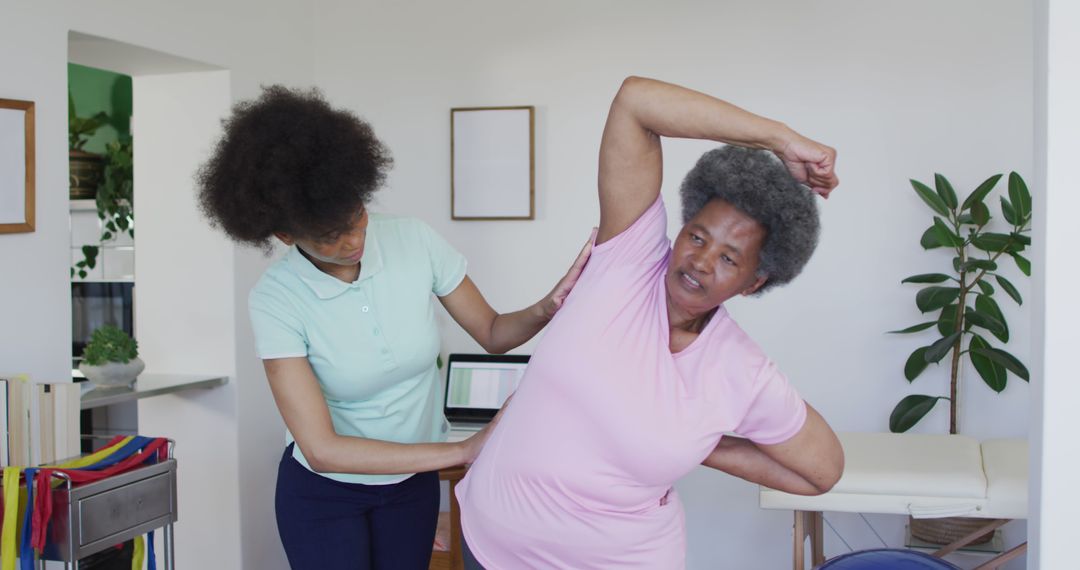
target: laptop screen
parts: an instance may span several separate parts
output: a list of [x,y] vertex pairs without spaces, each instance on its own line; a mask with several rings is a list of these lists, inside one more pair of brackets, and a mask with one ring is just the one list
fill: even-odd
[[525,371],[529,359],[528,355],[455,354],[449,354],[447,369],[445,406],[444,411],[448,420],[452,422],[485,422],[493,418],[507,398],[515,391]]

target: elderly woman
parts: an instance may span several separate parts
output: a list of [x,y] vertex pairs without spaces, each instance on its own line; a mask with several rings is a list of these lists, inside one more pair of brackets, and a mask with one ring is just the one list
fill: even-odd
[[[795,278],[813,251],[819,229],[813,191],[825,197],[836,185],[833,150],[774,122],[697,92],[653,80],[628,78],[612,103],[601,145],[599,170],[600,226],[590,261],[535,352],[524,380],[506,414],[458,489],[468,565],[493,569],[544,568],[682,568],[685,563],[684,515],[672,485],[699,463],[793,493],[815,494],[827,491],[840,476],[844,456],[835,435],[817,411],[805,404],[780,371],[729,315],[722,304],[732,296],[757,294]],[[682,188],[684,224],[673,245],[666,236],[666,213],[660,194],[662,166],[660,136],[708,139],[735,145],[706,153],[686,178]]]

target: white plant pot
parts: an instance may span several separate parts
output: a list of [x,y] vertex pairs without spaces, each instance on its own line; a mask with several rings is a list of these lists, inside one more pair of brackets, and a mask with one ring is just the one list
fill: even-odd
[[127,363],[109,362],[102,365],[91,365],[80,362],[79,369],[89,381],[96,386],[105,388],[110,387],[130,387],[145,367],[144,361],[137,357]]

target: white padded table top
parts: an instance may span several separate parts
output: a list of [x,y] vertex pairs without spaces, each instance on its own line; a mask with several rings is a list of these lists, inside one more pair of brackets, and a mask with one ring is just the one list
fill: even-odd
[[1028,507],[1028,448],[1027,441],[1023,439],[999,439],[983,441],[982,448],[984,468],[988,482],[987,496],[988,500],[986,517],[1020,519],[1027,517]]
[[829,493],[813,497],[793,495],[761,487],[760,504],[763,508],[799,510],[909,514],[916,517],[970,516],[984,518],[1026,518],[1027,488],[1027,449],[1025,440],[992,440],[981,446],[976,439],[960,435],[894,434],[889,433],[838,433],[845,452],[845,468],[843,476]]

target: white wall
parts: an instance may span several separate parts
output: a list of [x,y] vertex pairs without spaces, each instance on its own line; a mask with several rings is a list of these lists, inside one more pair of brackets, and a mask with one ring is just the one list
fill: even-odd
[[[491,0],[452,4],[409,2],[370,4],[327,0],[316,14],[315,79],[336,103],[352,107],[368,119],[393,151],[397,163],[377,207],[426,219],[470,258],[470,274],[497,308],[514,309],[544,294],[570,261],[598,216],[595,194],[597,148],[607,107],[623,76],[635,73],[687,84],[775,118],[839,148],[840,188],[822,208],[825,230],[817,256],[796,284],[760,299],[731,303],[737,318],[790,375],[804,395],[840,430],[885,430],[892,406],[906,393],[945,394],[945,369],[931,370],[909,388],[901,372],[908,352],[933,340],[928,336],[896,337],[883,332],[923,321],[914,306],[915,288],[898,284],[906,275],[948,268],[948,256],[922,252],[917,239],[932,219],[907,182],[908,177],[928,181],[941,171],[965,194],[992,173],[1014,170],[1032,176],[1033,39],[1031,7],[1017,1],[811,2],[543,2],[522,8]],[[454,106],[521,105],[537,106],[537,220],[529,222],[451,222],[449,218],[449,109]],[[789,514],[759,511],[755,487],[700,469],[679,485],[688,511],[691,568],[778,568],[788,561]],[[961,430],[981,438],[1027,434],[1028,385],[1013,378],[1004,394],[993,394],[971,373],[964,384]],[[665,196],[674,212],[678,181],[709,143],[675,142],[666,145]],[[1014,338],[1009,350],[1031,364],[1030,313],[1003,300]],[[859,518],[836,515],[830,518],[854,548],[878,546],[877,539]],[[889,544],[899,544],[904,520],[893,517],[869,517]],[[444,351],[476,351],[478,347],[454,326],[446,326]],[[945,432],[948,423],[943,406],[917,431]],[[1029,282],[1010,266],[1004,271],[1031,300]],[[847,550],[829,531],[829,553]],[[1023,523],[1013,523],[1010,542],[1023,535]]]
[[[66,77],[69,30],[111,39],[229,70],[228,88],[233,99],[253,97],[262,83],[310,84],[310,8],[296,3],[235,0],[225,3],[202,0],[180,3],[135,3],[109,0],[92,3],[69,1],[43,3],[5,2],[0,23],[0,97],[33,100],[37,105],[37,232],[0,238],[0,370],[26,371],[38,380],[66,379],[70,368],[70,326],[66,130]],[[215,363],[228,360],[226,372],[237,370],[229,387],[211,397],[211,404],[198,395],[172,406],[162,400],[160,410],[144,411],[141,418],[153,417],[161,424],[183,415],[183,405],[202,410],[158,435],[183,435],[185,439],[213,443],[215,435],[227,434],[215,444],[236,457],[223,490],[220,481],[188,483],[179,490],[183,498],[202,498],[204,510],[213,510],[218,517],[212,522],[197,517],[198,509],[181,510],[177,534],[177,559],[194,568],[238,567],[270,568],[258,563],[269,554],[284,569],[278,538],[272,528],[272,502],[265,493],[233,496],[241,481],[264,487],[275,476],[261,465],[245,463],[243,446],[271,431],[280,450],[282,431],[275,413],[258,394],[266,389],[262,377],[244,377],[245,367],[237,363],[237,349],[250,357],[250,343],[229,330],[216,331],[229,341],[213,349]],[[189,278],[208,287],[217,279],[227,300],[241,296],[231,288],[251,286],[234,272],[255,254],[226,247],[221,254],[234,260],[219,264],[216,276],[194,272]],[[178,448],[182,481],[208,455],[198,445]],[[246,305],[222,301],[217,307],[231,314],[218,316],[214,323],[235,326],[246,319]],[[155,198],[140,187],[138,210],[150,220]],[[190,171],[171,181],[174,192],[191,191]],[[138,252],[152,255],[152,246],[140,236]],[[173,285],[176,295],[191,290],[182,283]],[[174,235],[169,239],[181,243],[188,235]],[[212,544],[209,535],[220,535],[224,540]],[[249,401],[260,410],[246,414]],[[175,372],[211,371],[192,367]],[[218,493],[230,495],[226,501],[216,499]],[[152,353],[154,340],[145,339]],[[235,350],[227,344],[237,337]],[[190,531],[183,525],[190,516]],[[163,372],[159,363],[149,366]]]
[[1080,149],[1075,138],[1080,125],[1080,79],[1076,72],[1076,58],[1080,51],[1080,41],[1075,32],[1080,22],[1080,5],[1062,0],[1040,0],[1036,9],[1036,129],[1037,183],[1046,200],[1036,203],[1035,218],[1044,221],[1035,237],[1045,246],[1035,250],[1035,291],[1041,292],[1035,312],[1036,377],[1043,380],[1035,385],[1032,424],[1033,439],[1031,492],[1032,548],[1030,558],[1031,568],[1066,568],[1075,566],[1075,539],[1070,532],[1075,513],[1080,506],[1080,492],[1075,483],[1080,476],[1080,458],[1076,457],[1075,422],[1075,403],[1080,397],[1080,384],[1076,383],[1075,348],[1075,326],[1080,310],[1073,285],[1080,276],[1076,268],[1076,244],[1080,242],[1080,230],[1071,215],[1080,207],[1075,181],[1075,157]]
[[223,387],[145,399],[138,402],[139,431],[147,435],[167,434],[176,441],[180,518],[175,529],[185,547],[176,554],[179,566],[241,568],[240,536],[236,353],[233,296],[234,246],[223,236],[204,223],[192,192],[192,173],[204,158],[219,128],[219,119],[230,110],[228,71],[138,76],[133,78],[135,130],[135,195],[137,227],[136,270],[136,330],[148,372],[213,374],[229,376],[230,382]]

